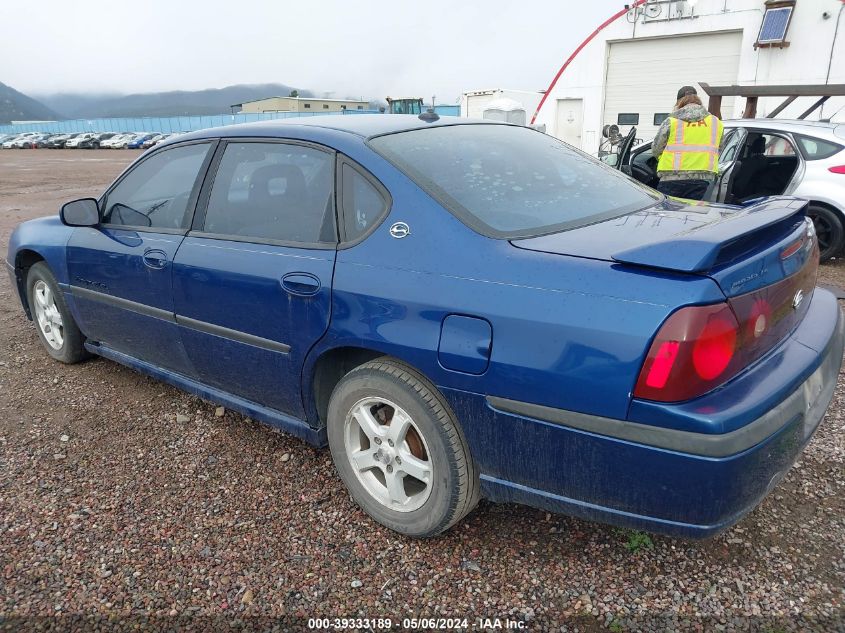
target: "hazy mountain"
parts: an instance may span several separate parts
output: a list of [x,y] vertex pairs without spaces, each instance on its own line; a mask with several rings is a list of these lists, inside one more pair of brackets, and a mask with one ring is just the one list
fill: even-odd
[[0,124],[7,124],[14,120],[55,120],[64,118],[40,102],[0,82]]
[[[84,118],[198,115],[230,113],[230,105],[273,96],[288,96],[293,88],[285,84],[274,84],[236,85],[218,89],[210,89],[195,91],[175,91],[126,95],[108,94],[77,94],[63,93],[40,96],[41,101],[69,119]],[[305,90],[299,90],[299,96],[313,96],[312,92]]]

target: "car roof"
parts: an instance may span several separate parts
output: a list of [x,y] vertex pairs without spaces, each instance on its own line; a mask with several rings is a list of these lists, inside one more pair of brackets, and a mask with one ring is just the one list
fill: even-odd
[[498,122],[476,120],[451,116],[439,117],[437,121],[427,122],[414,115],[382,114],[356,114],[354,115],[317,115],[240,124],[206,129],[188,133],[180,137],[179,141],[207,138],[249,136],[284,137],[286,130],[293,126],[337,131],[352,134],[366,139],[381,135],[432,127],[478,123],[498,124]]
[[845,127],[842,123],[823,121],[810,121],[790,119],[765,119],[737,119],[724,121],[725,127],[740,127],[766,129],[779,130],[818,136],[839,136]]

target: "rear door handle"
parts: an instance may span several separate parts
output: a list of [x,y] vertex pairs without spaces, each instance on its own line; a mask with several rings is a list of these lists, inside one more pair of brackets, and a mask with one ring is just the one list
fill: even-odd
[[318,277],[309,273],[301,272],[294,272],[284,275],[281,281],[282,287],[290,294],[300,296],[312,296],[318,293],[321,287],[321,283]]
[[148,249],[143,256],[143,261],[146,266],[153,269],[163,269],[167,264],[168,260],[167,255],[164,251],[157,249]]

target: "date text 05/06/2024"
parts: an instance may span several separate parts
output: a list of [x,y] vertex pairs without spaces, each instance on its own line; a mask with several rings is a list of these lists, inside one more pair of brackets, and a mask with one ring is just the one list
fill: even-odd
[[495,617],[479,617],[475,618],[404,618],[400,621],[389,618],[308,618],[308,629],[329,630],[354,630],[358,629],[375,630],[391,630],[396,626],[404,630],[457,630],[461,631],[472,630],[522,630],[527,628],[527,623],[520,620],[514,620]]

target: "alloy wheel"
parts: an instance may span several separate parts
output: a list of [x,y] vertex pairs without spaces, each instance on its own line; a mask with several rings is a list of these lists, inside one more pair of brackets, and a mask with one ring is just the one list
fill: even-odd
[[368,494],[384,506],[398,512],[409,512],[419,509],[428,499],[431,493],[434,472],[429,450],[424,438],[410,416],[399,406],[382,398],[373,397],[360,400],[351,409],[346,418],[344,428],[344,441],[346,456],[356,476]]
[[55,302],[55,298],[51,289],[47,283],[39,279],[34,286],[34,308],[37,323],[47,343],[55,350],[60,350],[64,344],[64,327],[61,314]]

